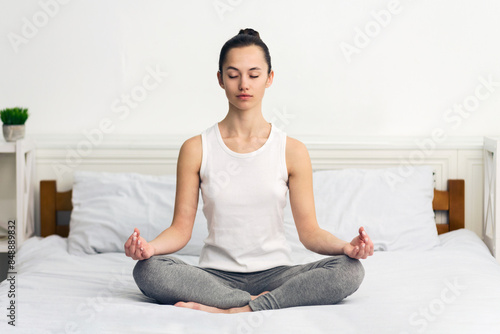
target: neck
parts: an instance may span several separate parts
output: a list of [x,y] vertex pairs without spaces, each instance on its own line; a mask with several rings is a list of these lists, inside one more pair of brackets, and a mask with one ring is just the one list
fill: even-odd
[[234,110],[230,108],[225,118],[220,122],[221,130],[227,135],[223,137],[242,137],[263,136],[267,137],[270,129],[270,125],[264,118],[260,106],[257,108],[246,110]]

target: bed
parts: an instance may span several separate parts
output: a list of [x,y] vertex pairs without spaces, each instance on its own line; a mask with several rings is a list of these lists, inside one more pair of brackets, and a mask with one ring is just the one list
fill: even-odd
[[[106,224],[110,217],[133,217],[131,224],[142,224],[132,215],[148,216],[148,224],[157,220],[151,212],[160,208],[163,215],[171,214],[175,185],[174,176],[155,176],[124,173],[75,172],[74,190],[59,193],[55,181],[40,181],[41,237],[30,238],[19,248],[17,260],[16,332],[35,333],[399,333],[500,333],[500,265],[475,233],[464,229],[464,180],[448,180],[448,190],[433,190],[432,175],[426,167],[404,178],[404,186],[380,183],[381,177],[395,170],[362,170],[320,171],[314,173],[316,210],[321,226],[353,220],[366,226],[376,245],[375,255],[363,261],[366,274],[360,289],[337,305],[298,307],[286,309],[233,315],[215,314],[158,304],[143,295],[134,283],[131,273],[135,262],[120,251],[123,236],[113,239],[113,235],[128,235],[130,227]],[[302,248],[294,231],[289,205],[285,209],[285,229],[291,246],[294,263],[302,263],[322,258]],[[192,241],[175,256],[196,266],[204,232],[203,217],[197,215]],[[0,284],[0,299],[3,310],[10,285],[5,281]],[[446,212],[447,224],[435,224],[434,211]],[[352,225],[334,226],[340,236],[351,234]],[[0,331],[12,330],[8,317],[1,316]],[[393,225],[377,228],[394,217]],[[70,214],[70,225],[59,224]],[[154,235],[155,231],[144,230],[144,234]],[[331,203],[340,203],[333,211]],[[121,210],[112,209],[121,204]],[[155,196],[167,192],[166,196]],[[149,209],[142,211],[145,204]]]

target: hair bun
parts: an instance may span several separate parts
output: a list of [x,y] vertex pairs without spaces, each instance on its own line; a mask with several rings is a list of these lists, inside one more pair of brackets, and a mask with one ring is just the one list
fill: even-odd
[[254,36],[260,39],[260,36],[258,32],[253,29],[249,28],[245,28],[247,29],[242,29],[240,30],[238,35],[247,35]]

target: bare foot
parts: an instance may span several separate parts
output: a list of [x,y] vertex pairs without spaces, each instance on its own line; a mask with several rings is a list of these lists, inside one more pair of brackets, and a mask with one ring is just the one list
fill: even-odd
[[262,295],[269,293],[269,291],[265,291],[256,296],[251,296],[251,300],[253,300],[257,298]]
[[[226,309],[222,309],[205,305],[199,303],[191,302],[178,302],[173,306],[188,308],[192,309],[199,310],[211,313],[232,313],[251,312],[252,310],[248,305],[243,307]],[[251,300],[255,299],[262,295],[269,293],[269,291],[265,291],[256,296],[251,296]]]
[[251,312],[251,308],[248,305],[243,307],[226,309],[222,309],[201,304],[193,302],[178,302],[173,306],[188,308],[192,309],[199,310],[211,313],[234,313],[247,312]]

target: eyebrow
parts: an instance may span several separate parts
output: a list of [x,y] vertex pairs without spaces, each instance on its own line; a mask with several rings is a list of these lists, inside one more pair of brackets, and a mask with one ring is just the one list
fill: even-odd
[[[227,70],[231,70],[229,69],[238,71],[240,70],[232,66],[229,66],[225,69]],[[258,70],[262,70],[261,68],[257,67],[252,67],[254,68],[250,68],[249,71]]]

